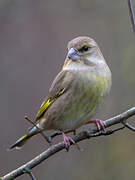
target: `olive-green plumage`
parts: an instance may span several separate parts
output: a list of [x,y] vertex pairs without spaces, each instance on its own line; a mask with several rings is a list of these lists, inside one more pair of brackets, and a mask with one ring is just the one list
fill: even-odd
[[[51,130],[51,129],[63,131],[70,130],[74,130],[87,123],[97,110],[99,106],[103,101],[105,96],[109,93],[111,85],[111,73],[98,46],[94,40],[88,37],[79,37],[74,39],[68,43],[68,53],[62,70],[56,77],[50,88],[48,95],[45,100],[41,106],[36,118],[35,122],[40,129],[45,130]],[[23,145],[28,139],[38,133],[39,133],[39,129],[35,127],[25,135],[17,141],[11,147],[11,149],[15,147],[19,147]]]

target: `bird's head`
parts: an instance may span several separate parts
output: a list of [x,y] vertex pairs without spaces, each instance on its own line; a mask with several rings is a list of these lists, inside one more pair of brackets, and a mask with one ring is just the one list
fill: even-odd
[[87,65],[92,66],[96,65],[105,61],[101,52],[97,44],[92,38],[84,36],[81,36],[74,39],[69,42],[67,47],[68,51],[66,60],[64,66],[67,65],[72,64],[70,63],[74,62],[74,64],[83,64]]

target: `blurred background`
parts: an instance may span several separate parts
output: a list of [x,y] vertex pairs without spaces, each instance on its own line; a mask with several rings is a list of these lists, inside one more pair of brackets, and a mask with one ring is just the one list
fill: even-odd
[[[30,125],[24,118],[26,114],[33,120],[42,102],[47,94],[52,81],[61,68],[67,52],[66,50],[67,42],[75,37],[82,35],[90,36],[96,40],[99,45],[104,56],[112,72],[113,84],[110,95],[106,100],[100,111],[96,116],[99,119],[106,119],[118,114],[135,105],[135,38],[132,29],[128,11],[127,1],[119,0],[120,1],[104,0],[59,0],[55,1],[31,0],[1,0],[0,3],[0,93],[0,114],[1,118],[0,135],[0,176],[5,174],[30,160],[45,150],[48,146],[44,139],[39,135],[34,138],[19,151],[15,150],[7,153],[6,149],[19,137],[25,133]],[[68,153],[64,150],[56,154],[32,170],[38,179],[58,180],[76,180],[87,180],[91,179],[96,180],[133,180],[135,176],[135,133],[128,130],[124,130],[107,137],[101,137],[84,141],[79,143],[82,148],[84,148],[84,152],[80,153],[73,145]],[[23,180],[30,179],[27,174],[17,178]],[[58,137],[52,141],[54,144],[62,140],[62,137]],[[135,9],[135,0],[133,3]]]

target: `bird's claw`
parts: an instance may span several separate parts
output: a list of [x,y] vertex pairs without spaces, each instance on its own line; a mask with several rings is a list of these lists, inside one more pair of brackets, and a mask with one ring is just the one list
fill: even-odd
[[102,130],[105,132],[106,132],[105,124],[103,120],[94,120],[95,125],[96,123],[97,128],[99,131]]
[[66,150],[68,151],[71,144],[75,144],[75,142],[72,138],[68,136],[63,132],[62,133],[65,145]]
[[96,126],[98,130],[99,131],[104,130],[102,131],[106,132],[105,124],[103,120],[95,119],[97,120],[91,120],[88,122],[86,123],[88,124],[92,124],[93,122]]

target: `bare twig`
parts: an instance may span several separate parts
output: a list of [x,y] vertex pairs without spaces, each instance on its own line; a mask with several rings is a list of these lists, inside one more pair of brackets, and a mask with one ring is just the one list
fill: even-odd
[[122,122],[124,126],[133,131],[135,131],[135,127],[134,127],[128,123],[126,122]]
[[132,0],[127,0],[128,2],[128,4],[129,12],[132,24],[134,34],[135,32],[135,17],[133,9]]
[[[17,177],[22,175],[26,169],[28,169],[30,170],[38,165],[42,162],[58,152],[66,148],[64,142],[60,142],[59,144],[53,145],[42,153],[25,164],[11,172],[0,178],[0,180],[4,180],[15,179]],[[105,121],[104,120],[105,126],[106,128],[112,126],[116,124],[120,124],[126,121],[130,117],[135,115],[135,107],[132,108],[119,115],[109,119]],[[73,139],[76,143],[81,141],[84,140],[94,137],[101,136],[101,135],[105,135],[104,133],[98,132],[97,128],[93,128],[86,131],[83,131],[76,135]],[[125,127],[121,127],[114,130],[112,131],[118,131],[124,128]],[[127,124],[124,125],[127,127]],[[129,127],[129,124],[128,125]]]
[[25,168],[23,172],[29,174],[29,176],[30,176],[32,180],[36,180],[36,178],[33,174],[32,171],[26,168],[26,170]]
[[29,116],[25,116],[25,119],[39,130],[39,132],[46,141],[51,145],[51,139],[50,139],[43,133],[42,129],[41,129],[32,121],[27,117]]

